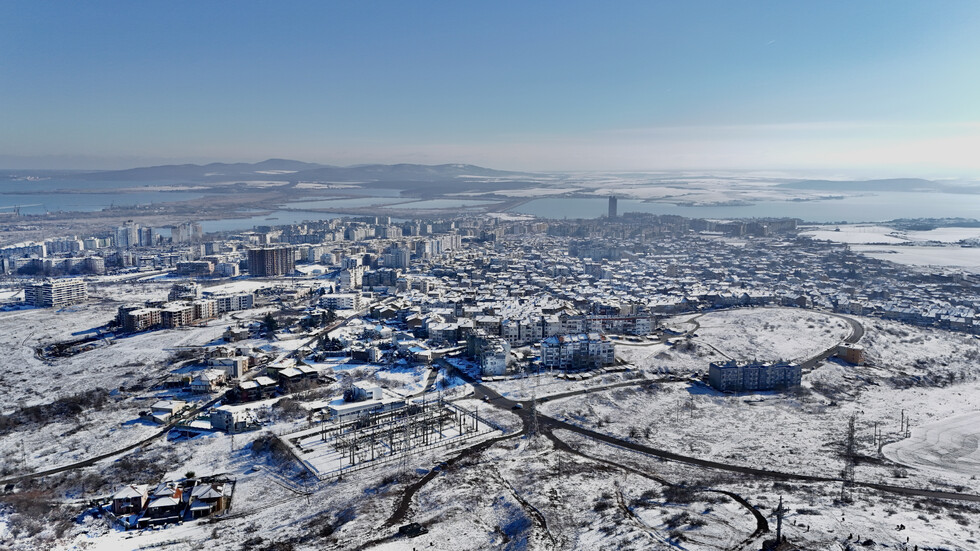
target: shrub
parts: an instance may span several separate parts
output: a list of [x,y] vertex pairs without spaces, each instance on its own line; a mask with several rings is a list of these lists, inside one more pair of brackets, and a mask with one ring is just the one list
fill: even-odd
[[278,400],[274,406],[275,416],[281,420],[293,420],[305,417],[308,413],[306,409],[302,407],[301,402],[289,397]]
[[682,512],[674,515],[668,518],[665,522],[665,526],[671,529],[674,529],[684,525],[690,523],[691,519],[690,515],[686,512]]
[[691,503],[698,500],[698,491],[695,489],[679,483],[678,485],[668,486],[663,489],[662,494],[664,500],[671,503],[682,504]]

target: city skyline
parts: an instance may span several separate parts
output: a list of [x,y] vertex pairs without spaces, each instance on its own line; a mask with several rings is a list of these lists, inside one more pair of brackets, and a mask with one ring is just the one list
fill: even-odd
[[932,177],[975,177],[980,171],[974,152],[980,147],[980,76],[969,69],[980,42],[975,32],[980,6],[970,2],[945,2],[941,8],[914,2],[789,4],[770,2],[734,5],[711,1],[681,4],[619,3],[612,7],[586,3],[406,4],[383,2],[362,5],[230,3],[98,3],[94,5],[12,2],[0,6],[0,103],[5,105],[0,134],[0,168],[124,168],[151,164],[257,161],[274,156],[337,165],[369,163],[465,163],[515,170],[821,170]]

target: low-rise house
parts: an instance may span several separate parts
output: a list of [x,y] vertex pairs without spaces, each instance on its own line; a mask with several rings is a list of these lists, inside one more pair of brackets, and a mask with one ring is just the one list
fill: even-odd
[[282,369],[277,372],[277,375],[279,386],[283,388],[289,388],[297,385],[304,380],[304,376],[302,372],[295,367],[287,367],[289,368]]
[[271,397],[275,393],[277,386],[276,381],[267,376],[259,376],[253,380],[240,383],[239,388],[239,396],[242,401],[251,401],[263,399]]
[[220,385],[223,385],[227,380],[225,372],[213,369],[208,369],[194,378],[190,384],[191,391],[197,393],[210,393],[216,391]]
[[213,429],[220,430],[233,434],[247,431],[257,427],[259,423],[251,410],[225,405],[213,409],[210,415],[210,421]]
[[197,519],[227,510],[230,504],[234,482],[227,480],[205,480],[201,481],[190,479],[177,482],[165,482],[158,485],[150,492],[148,484],[130,484],[123,487],[112,496],[112,511],[126,529],[173,523]]
[[194,486],[190,493],[188,501],[186,516],[192,519],[195,519],[225,510],[228,505],[228,499],[224,492],[224,485],[215,483],[202,483]]
[[153,421],[162,424],[166,424],[170,419],[187,405],[186,401],[178,400],[162,400],[155,403],[151,406],[150,416]]
[[228,327],[222,336],[226,342],[236,342],[242,340],[248,339],[250,335],[249,329],[241,327]]
[[180,520],[183,507],[182,498],[182,488],[173,483],[161,483],[152,495],[143,517],[139,519],[139,526],[144,526],[176,522]]
[[116,492],[112,498],[112,512],[118,516],[133,514],[141,512],[148,503],[148,485],[144,484],[128,484]]

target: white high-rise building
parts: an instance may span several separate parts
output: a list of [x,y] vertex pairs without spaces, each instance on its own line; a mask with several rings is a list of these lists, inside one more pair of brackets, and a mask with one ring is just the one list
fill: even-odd
[[58,308],[82,302],[88,299],[87,286],[84,280],[76,278],[50,280],[29,286],[25,290],[25,302],[36,307],[51,307]]

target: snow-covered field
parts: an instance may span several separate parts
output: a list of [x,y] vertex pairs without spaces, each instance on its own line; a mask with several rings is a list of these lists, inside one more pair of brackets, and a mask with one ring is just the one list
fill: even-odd
[[946,475],[951,471],[970,476],[980,473],[980,449],[977,444],[980,440],[980,411],[973,411],[933,422],[912,429],[911,437],[887,446],[882,450],[884,455],[893,461],[926,472],[942,475]]
[[[789,540],[804,549],[829,550],[852,548],[911,550],[916,546],[921,550],[939,550],[974,551],[980,531],[975,527],[980,511],[976,505],[963,502],[922,499],[908,499],[895,494],[858,490],[848,492],[849,501],[840,501],[841,487],[839,483],[786,483],[718,473],[671,462],[660,461],[622,448],[596,445],[589,439],[561,431],[560,436],[575,449],[587,451],[591,456],[608,460],[664,478],[671,482],[724,488],[744,497],[767,518],[770,528],[777,524],[774,512],[781,497],[787,511],[782,530]],[[684,545],[688,549],[735,549],[736,545],[722,546]],[[743,519],[743,527],[751,521]]]
[[710,312],[696,319],[700,326],[696,331],[695,342],[705,345],[723,357],[717,359],[757,360],[764,361],[805,359],[834,346],[850,334],[850,326],[842,319],[822,313],[798,309],[762,308],[758,309],[738,309]]
[[[791,540],[813,549],[843,549],[849,535],[877,542],[872,548],[901,550],[906,538],[921,549],[977,549],[979,512],[967,502],[905,497],[867,489],[851,489],[852,502],[839,502],[841,484],[781,483],[658,460],[564,430],[553,431],[562,442],[513,436],[444,468],[416,493],[402,522],[421,522],[430,532],[410,540],[394,536],[398,527],[385,524],[407,487],[462,448],[426,451],[392,463],[391,468],[369,469],[322,482],[304,479],[295,463],[254,447],[271,433],[286,434],[306,425],[306,419],[279,419],[275,414],[260,432],[154,441],[141,450],[25,487],[20,491],[55,491],[51,499],[64,502],[69,524],[60,539],[48,528],[29,538],[10,530],[25,521],[0,510],[0,547],[15,549],[262,549],[274,543],[294,549],[447,549],[681,549],[693,551],[735,548],[756,529],[755,519],[745,507],[704,487],[736,492],[769,518],[781,495],[790,511],[783,529]],[[539,401],[539,412],[576,425],[655,448],[736,465],[838,477],[845,463],[841,452],[849,418],[856,418],[856,481],[975,493],[978,458],[974,422],[980,415],[979,342],[971,336],[863,317],[866,367],[827,362],[805,374],[802,388],[784,393],[721,394],[688,377],[703,375],[709,362],[728,356],[762,360],[806,357],[836,344],[851,331],[844,320],[813,311],[768,308],[719,311],[667,321],[695,335],[672,346],[650,342],[617,346],[617,356],[632,364],[627,371],[572,381],[549,374],[493,382],[489,385],[513,399],[545,398],[560,393],[591,390],[576,396]],[[15,470],[67,464],[157,429],[132,419],[158,392],[122,390],[166,376],[174,349],[214,341],[226,325],[144,333],[67,358],[46,361],[35,356],[32,347],[104,324],[120,304],[165,292],[162,285],[124,284],[118,295],[106,287],[94,301],[67,311],[33,310],[0,313],[0,336],[8,349],[4,412],[99,387],[115,389],[108,407],[67,420],[55,420],[0,437],[0,451]],[[161,530],[121,532],[88,515],[78,525],[72,521],[90,498],[110,493],[122,483],[181,478],[190,470],[200,475],[223,474],[237,479],[232,511],[220,522],[198,521]],[[372,380],[403,393],[417,392],[430,373],[427,368],[382,366],[339,360],[313,364],[315,368],[339,377]],[[472,398],[471,387],[439,371],[435,381],[444,394],[515,436],[522,426],[517,414]],[[269,343],[248,341],[275,354],[288,350],[303,338]],[[97,491],[71,481],[90,475],[107,478]],[[695,487],[686,497],[670,493],[661,481]],[[157,465],[155,478],[142,480],[138,459]],[[910,418],[912,439],[903,438],[901,419]]]
[[858,225],[843,225],[823,226],[801,227],[800,235],[810,237],[817,240],[851,244],[862,244],[875,243],[879,244],[898,243],[903,243],[907,241],[895,235],[896,231],[892,228],[876,225]]
[[485,383],[489,387],[493,389],[505,397],[516,401],[528,400],[534,397],[540,397],[562,393],[584,390],[622,382],[627,380],[627,373],[613,373],[597,374],[589,378],[578,380],[572,380],[561,378],[552,373],[541,373],[543,374],[524,377],[518,377]]
[[855,224],[801,227],[801,235],[815,239],[850,244],[854,251],[870,257],[906,265],[961,269],[980,274],[980,248],[958,246],[961,241],[974,242],[980,238],[980,228],[966,227],[945,227],[922,231],[906,231],[878,225]]
[[96,342],[96,348],[66,357],[45,359],[35,354],[35,347],[62,341],[84,338],[115,317],[119,305],[140,301],[165,298],[170,284],[117,283],[110,286],[93,286],[90,302],[63,309],[32,309],[0,313],[0,340],[6,353],[5,372],[0,382],[0,414],[11,414],[19,408],[47,404],[82,393],[103,390],[109,393],[106,404],[94,410],[84,408],[70,420],[51,419],[0,434],[0,450],[16,450],[5,465],[17,472],[57,467],[137,442],[159,431],[159,426],[139,419],[139,413],[165,394],[147,390],[170,373],[172,357],[183,347],[204,345],[219,338],[229,322],[219,319],[201,327],[189,327],[168,331],[153,331]]
[[812,239],[854,244],[925,243],[923,242],[954,243],[966,240],[980,239],[980,228],[972,227],[943,227],[930,230],[898,230],[885,226],[869,224],[842,224],[840,225],[810,226],[800,226],[800,235],[812,237]]
[[853,245],[852,250],[870,257],[906,265],[919,266],[929,266],[943,268],[953,268],[980,274],[980,248],[952,246],[897,246],[867,245]]

